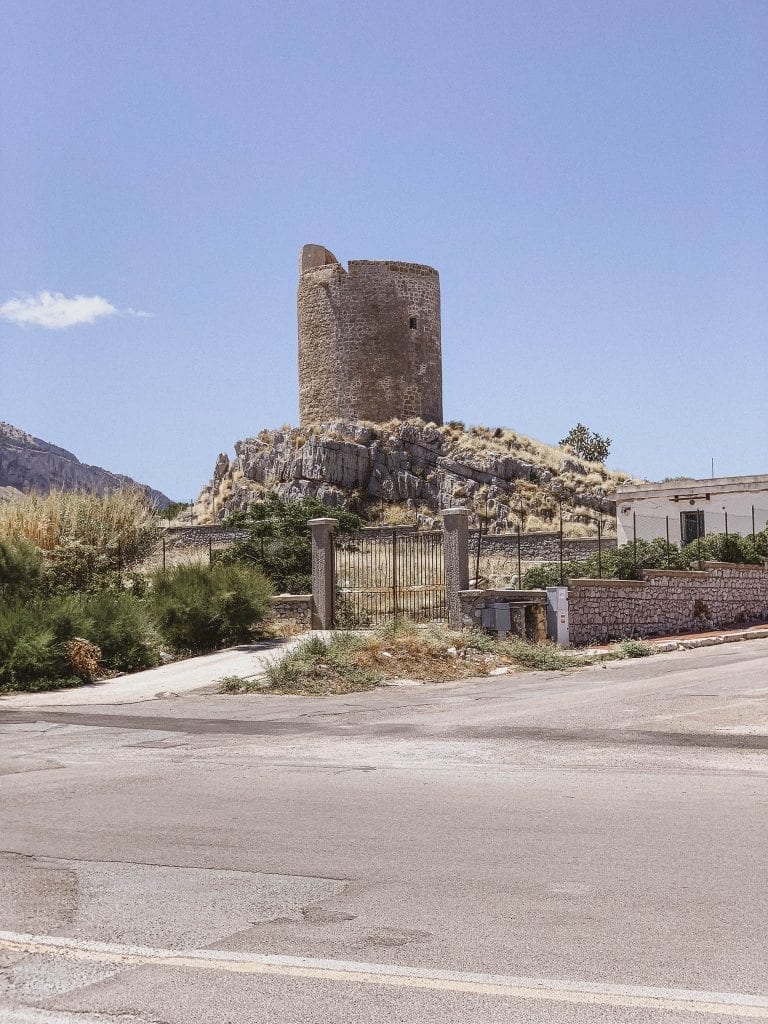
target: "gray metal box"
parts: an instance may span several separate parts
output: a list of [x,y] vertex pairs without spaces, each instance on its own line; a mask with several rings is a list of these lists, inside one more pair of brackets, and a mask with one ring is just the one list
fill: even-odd
[[502,637],[506,636],[511,630],[512,618],[510,604],[503,602],[495,602],[483,609],[482,616],[482,623],[483,627],[495,631]]

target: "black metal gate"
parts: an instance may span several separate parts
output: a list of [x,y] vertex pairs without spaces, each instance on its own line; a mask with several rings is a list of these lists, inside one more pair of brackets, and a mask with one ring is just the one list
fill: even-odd
[[375,531],[335,536],[335,565],[336,587],[335,625],[340,628],[364,628],[383,624],[398,618],[421,622],[446,619],[446,607],[442,533],[438,531],[404,533]]

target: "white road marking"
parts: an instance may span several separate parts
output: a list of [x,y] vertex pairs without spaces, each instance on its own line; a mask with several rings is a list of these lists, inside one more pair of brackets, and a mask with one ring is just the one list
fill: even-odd
[[[113,1024],[120,1018],[113,1014],[108,1015],[61,1011],[56,1010],[25,1008],[7,1008],[0,1005],[3,1024]],[[139,1017],[134,1017],[135,1021],[140,1024]]]
[[0,931],[0,949],[33,954],[57,955],[71,959],[114,964],[125,968],[147,966],[176,967],[259,975],[277,975],[355,984],[372,984],[504,997],[521,1000],[541,1000],[565,1003],[664,1010],[751,1019],[768,1020],[768,997],[756,995],[623,985],[425,969],[386,964],[255,954],[209,949],[175,950],[88,941],[69,938]]

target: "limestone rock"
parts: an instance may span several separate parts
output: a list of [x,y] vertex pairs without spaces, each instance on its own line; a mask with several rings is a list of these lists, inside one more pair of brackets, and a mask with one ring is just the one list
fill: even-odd
[[[213,507],[211,496],[216,494],[215,515],[219,520],[273,490],[286,500],[313,496],[330,507],[344,506],[359,511],[379,502],[400,504],[414,511],[423,525],[435,524],[442,509],[459,506],[488,513],[487,529],[492,533],[506,530],[515,523],[521,500],[530,508],[532,490],[540,494],[534,506],[554,513],[560,496],[576,508],[576,516],[591,517],[593,510],[608,511],[614,507],[609,494],[588,492],[583,485],[578,495],[572,482],[517,455],[505,453],[478,432],[466,431],[458,438],[451,430],[413,419],[384,426],[335,420],[314,428],[286,428],[236,442],[234,460],[219,455],[210,484],[204,489],[198,504],[203,513]],[[575,472],[570,459],[562,459],[571,473]]]

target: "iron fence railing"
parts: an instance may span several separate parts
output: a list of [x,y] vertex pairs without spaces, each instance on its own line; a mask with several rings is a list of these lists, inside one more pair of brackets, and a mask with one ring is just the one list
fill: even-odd
[[421,622],[440,620],[446,617],[445,587],[442,532],[428,531],[403,533],[394,529],[386,533],[378,529],[367,536],[366,531],[334,537],[334,552],[336,587],[336,626],[359,627],[380,625],[398,618]]

